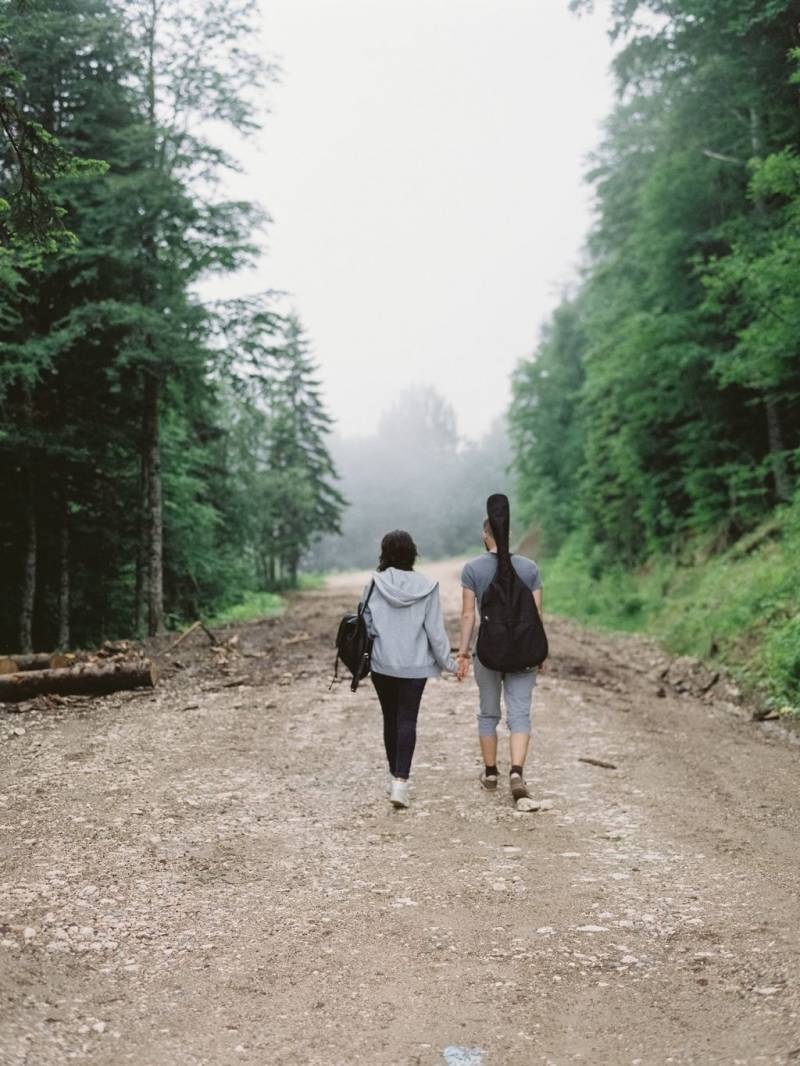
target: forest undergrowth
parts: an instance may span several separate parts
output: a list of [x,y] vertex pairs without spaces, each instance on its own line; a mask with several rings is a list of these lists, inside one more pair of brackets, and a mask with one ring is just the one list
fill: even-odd
[[725,551],[714,553],[711,539],[698,537],[686,544],[680,553],[654,555],[635,570],[607,566],[581,533],[572,534],[555,557],[540,561],[547,589],[547,610],[598,628],[646,633],[658,639],[669,651],[716,662],[738,680],[746,694],[762,706],[800,717],[800,573],[795,562],[800,555],[800,500],[781,511]]

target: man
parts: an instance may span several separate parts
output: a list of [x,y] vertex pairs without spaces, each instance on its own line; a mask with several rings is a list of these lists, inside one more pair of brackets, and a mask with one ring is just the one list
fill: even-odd
[[[497,749],[497,728],[501,715],[501,693],[505,699],[507,723],[510,733],[510,789],[517,809],[527,811],[539,809],[526,787],[523,773],[529,746],[531,727],[531,705],[537,674],[536,669],[515,673],[502,673],[487,669],[476,657],[474,671],[479,693],[478,734],[484,765],[479,782],[486,791],[495,792],[498,786]],[[462,607],[460,640],[458,656],[459,680],[467,675],[471,658],[470,649],[475,623],[476,606],[480,611],[482,598],[494,579],[497,568],[497,546],[488,517],[483,524],[483,541],[487,553],[468,562],[462,570]],[[538,567],[535,562],[522,556],[512,555],[512,565],[523,583],[530,589],[538,611],[542,617],[542,584]]]

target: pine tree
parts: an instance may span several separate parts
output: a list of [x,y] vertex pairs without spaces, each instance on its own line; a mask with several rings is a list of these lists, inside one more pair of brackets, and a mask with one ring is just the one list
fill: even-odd
[[197,312],[189,295],[194,281],[212,271],[236,269],[256,253],[250,237],[260,218],[253,205],[209,200],[206,192],[219,173],[234,163],[203,134],[211,122],[231,125],[241,133],[258,128],[253,97],[270,71],[247,45],[255,36],[255,5],[247,0],[223,0],[211,8],[199,8],[186,0],[131,0],[126,4],[127,24],[138,59],[137,89],[145,118],[141,144],[145,165],[130,193],[141,217],[130,220],[140,232],[141,251],[137,292],[142,308],[125,355],[126,364],[138,374],[142,413],[138,567],[136,615],[141,619],[146,595],[148,632],[157,633],[163,627],[163,509],[161,424],[165,382],[178,376],[188,387],[203,376],[210,354],[193,336]]
[[325,533],[337,533],[344,500],[336,486],[337,476],[327,443],[332,423],[324,408],[315,361],[296,315],[280,319],[258,311],[251,318],[250,338],[243,346],[249,354],[249,365],[240,365],[240,392],[236,433],[239,449],[239,476],[245,487],[239,493],[251,538],[250,545],[262,585],[267,588],[293,587],[297,584],[299,563],[312,544]]

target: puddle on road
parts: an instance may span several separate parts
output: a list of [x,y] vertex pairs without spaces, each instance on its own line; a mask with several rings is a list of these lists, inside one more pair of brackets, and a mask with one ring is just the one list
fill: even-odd
[[447,1066],[483,1066],[485,1052],[479,1048],[471,1048],[460,1046],[452,1045],[447,1047],[443,1051],[443,1056]]

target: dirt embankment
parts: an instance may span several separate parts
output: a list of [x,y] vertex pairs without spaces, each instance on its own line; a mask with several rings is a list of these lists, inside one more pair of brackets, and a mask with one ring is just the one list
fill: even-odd
[[[798,862],[798,749],[719,696],[681,694],[661,676],[666,660],[647,641],[594,635],[565,623],[552,623],[553,662],[537,688],[535,734],[529,780],[554,809],[529,816],[515,812],[507,795],[478,791],[474,683],[429,683],[423,704],[411,810],[395,813],[386,802],[378,706],[369,685],[353,696],[344,684],[328,691],[336,619],[352,602],[357,583],[340,577],[326,591],[300,596],[284,619],[237,628],[238,643],[215,653],[199,632],[166,659],[160,688],[0,715],[0,1065],[53,1066],[69,1061],[146,1066],[244,1063],[325,1066],[713,1063],[800,1062],[800,916]],[[455,564],[437,567],[454,633],[459,590]]]

